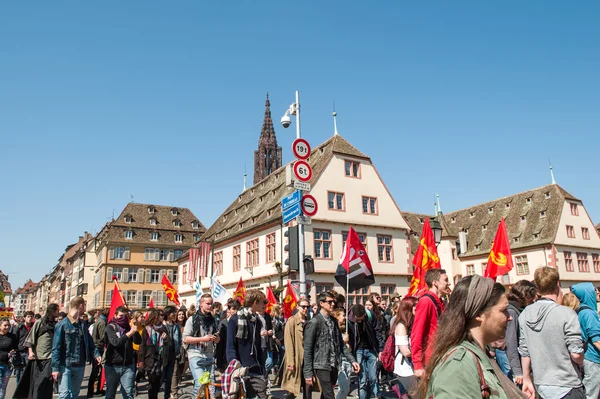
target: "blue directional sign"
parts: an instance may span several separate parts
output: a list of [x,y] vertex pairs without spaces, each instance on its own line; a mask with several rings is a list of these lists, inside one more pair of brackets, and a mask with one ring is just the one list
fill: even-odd
[[283,198],[281,202],[282,210],[285,210],[297,204],[301,201],[302,196],[302,192],[300,190],[296,190],[296,191],[289,195]]
[[296,203],[296,204],[292,206],[287,209],[283,210],[283,223],[286,224],[291,221],[295,219],[297,216],[301,215],[301,208],[300,203]]

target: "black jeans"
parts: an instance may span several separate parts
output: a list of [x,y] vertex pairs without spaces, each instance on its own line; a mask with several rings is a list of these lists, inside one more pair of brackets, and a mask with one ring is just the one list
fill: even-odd
[[[100,386],[100,379],[102,367],[95,359],[92,362],[92,369],[89,378],[88,386],[87,397],[93,397],[94,393],[98,393],[103,389]],[[97,385],[97,387],[94,386]]]
[[334,389],[333,388],[337,381],[338,372],[337,368],[333,368],[330,370],[314,370],[316,376],[319,382],[321,391],[321,399],[335,399]]
[[[148,383],[148,399],[158,399],[158,395],[160,390],[163,379],[163,374],[156,375],[150,374],[152,373],[147,373]],[[170,394],[166,394],[167,399]]]
[[245,397],[250,398],[255,398],[257,397],[261,399],[267,399],[266,389],[267,391],[267,382],[265,377],[261,375],[250,375],[246,381],[246,393]]

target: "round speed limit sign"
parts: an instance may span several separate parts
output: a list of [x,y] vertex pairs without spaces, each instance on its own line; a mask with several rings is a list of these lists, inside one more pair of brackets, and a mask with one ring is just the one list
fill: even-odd
[[294,156],[298,159],[305,160],[309,158],[311,153],[311,149],[309,144],[305,139],[299,138],[293,141],[292,148]]
[[302,182],[308,182],[312,177],[312,170],[310,166],[306,161],[299,160],[294,163],[294,167],[293,168],[294,174],[297,179]]

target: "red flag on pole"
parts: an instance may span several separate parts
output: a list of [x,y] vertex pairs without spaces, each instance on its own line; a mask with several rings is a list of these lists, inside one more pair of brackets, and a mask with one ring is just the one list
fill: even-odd
[[180,306],[180,302],[178,293],[168,278],[166,274],[164,274],[161,282],[164,290],[169,300],[173,302],[178,306]]
[[266,295],[267,303],[265,312],[270,315],[273,305],[277,303],[276,297],[275,296],[270,286],[267,286],[266,291]]
[[242,278],[241,276],[233,296],[235,300],[237,300],[243,305],[245,297],[246,289]]
[[499,224],[496,234],[488,259],[487,266],[484,273],[484,277],[488,277],[495,280],[497,276],[507,274],[513,267],[512,255],[506,229],[506,225],[503,217]]
[[430,224],[429,218],[425,218],[418,249],[414,257],[412,262],[415,267],[408,294],[408,296],[419,296],[423,291],[427,290],[425,279],[425,275],[428,269],[441,268],[441,267],[434,236]]
[[286,294],[283,301],[283,313],[285,320],[292,316],[294,308],[296,308],[298,299],[293,288],[292,287],[290,281],[288,280],[286,291]]
[[342,287],[346,288],[349,292],[369,286],[375,283],[375,280],[370,260],[358,235],[352,227],[350,227],[341,257],[336,271],[335,278]]

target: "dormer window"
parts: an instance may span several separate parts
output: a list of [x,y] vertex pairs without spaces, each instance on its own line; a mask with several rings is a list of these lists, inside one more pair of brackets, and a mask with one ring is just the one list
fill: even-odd
[[510,208],[510,203],[506,203],[506,205],[505,205],[507,209]]
[[546,216],[546,211],[541,211],[540,214],[540,218],[545,218]]
[[545,198],[548,199],[552,198],[551,197],[551,196],[550,192],[546,192],[545,194]]
[[171,210],[172,216],[177,216],[179,213],[177,208],[174,208]]
[[424,218],[420,218],[420,220],[419,218],[420,224],[424,224]]
[[148,211],[150,214],[154,214],[155,212],[156,211],[154,206],[150,206],[148,207]]
[[125,216],[125,222],[128,223],[132,223],[132,217],[130,215],[126,215],[128,216]]
[[174,228],[175,227],[181,227],[181,221],[177,219],[173,221]]
[[455,223],[456,222],[456,218],[454,217],[451,218],[451,223]]
[[197,221],[193,221],[192,224],[192,228],[194,229],[198,229],[199,227],[199,222]]
[[181,234],[175,234],[175,242],[177,243],[181,243],[183,240],[183,235]]
[[465,234],[468,234],[468,230],[470,229],[466,228],[464,230]]
[[125,239],[129,240],[133,239],[133,231],[129,230],[128,230],[124,232]]
[[157,220],[155,218],[151,218],[150,221],[150,225],[155,226],[157,224]]
[[475,246],[475,250],[479,250],[480,249],[480,245],[478,244],[476,245]]
[[482,231],[486,231],[487,229],[487,224],[483,224],[485,225],[482,225]]
[[[200,240],[200,235],[197,234],[192,237],[194,237],[194,241],[196,242]],[[229,231],[226,231],[226,235],[227,233]]]
[[514,237],[513,240],[514,243],[518,243],[520,240],[520,238],[518,237]]
[[470,218],[474,218],[475,214],[474,212],[470,212]]
[[151,232],[150,235],[150,240],[153,241],[158,241],[159,235],[159,233],[157,232]]
[[531,204],[532,200],[532,198],[530,197],[526,199],[526,203],[529,204]]
[[535,233],[534,235],[534,239],[537,240],[540,238],[540,234],[539,233]]
[[525,222],[526,221],[526,217],[524,214],[523,216],[521,216],[520,220],[522,221],[520,222]]
[[488,208],[488,213],[491,214],[493,213],[493,207],[489,207],[491,208]]

